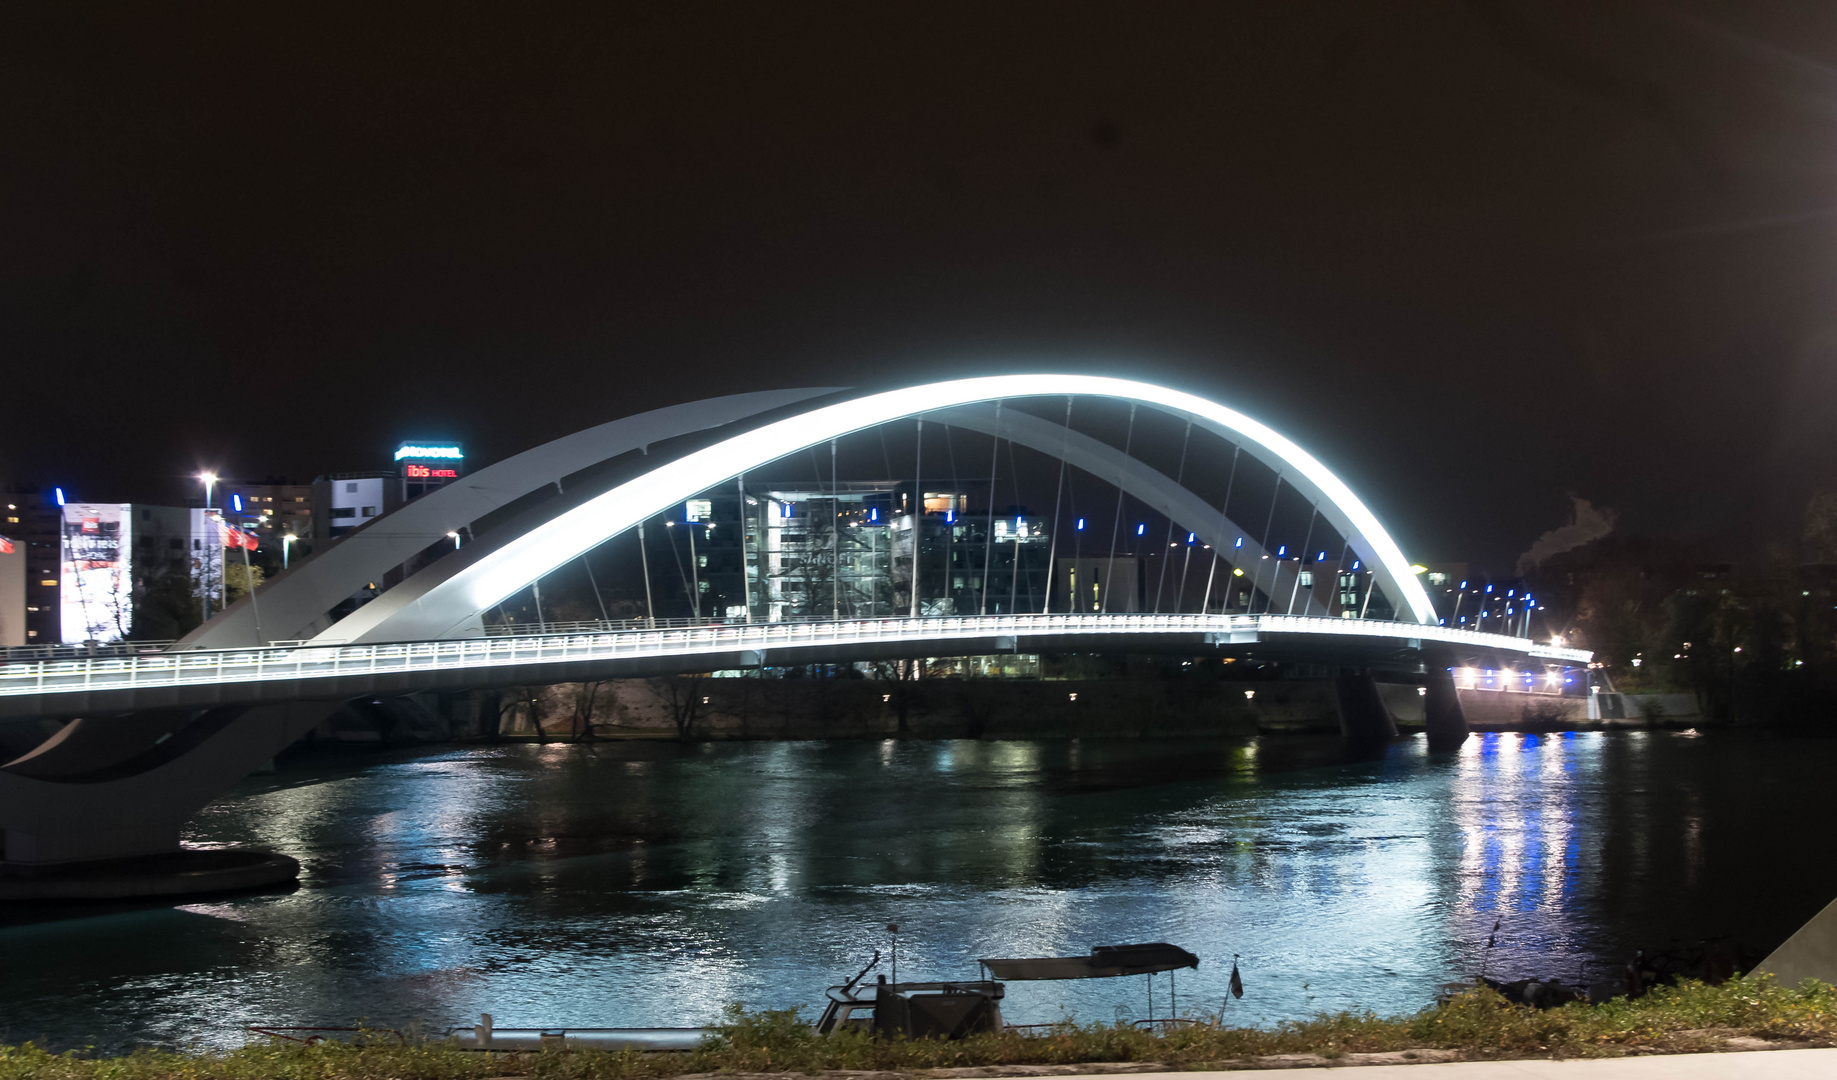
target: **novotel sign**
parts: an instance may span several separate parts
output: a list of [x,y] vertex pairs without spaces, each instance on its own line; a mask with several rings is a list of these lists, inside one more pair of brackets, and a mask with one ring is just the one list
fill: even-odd
[[460,447],[456,445],[436,445],[402,444],[395,452],[394,459],[399,462],[405,459],[424,460],[462,460],[464,455]]

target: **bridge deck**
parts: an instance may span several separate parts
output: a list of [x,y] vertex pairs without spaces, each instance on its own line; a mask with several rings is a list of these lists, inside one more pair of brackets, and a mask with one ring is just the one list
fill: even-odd
[[1025,614],[733,624],[342,646],[293,644],[257,649],[169,652],[148,655],[38,660],[0,664],[0,717],[75,715],[91,712],[297,699],[339,699],[366,694],[695,670],[831,661],[897,655],[959,655],[968,652],[1067,650],[1173,636],[1197,648],[1287,640],[1327,647],[1360,643],[1396,650],[1436,646],[1470,655],[1581,665],[1592,657],[1587,651],[1537,645],[1528,639],[1409,623],[1270,615],[1128,614]]

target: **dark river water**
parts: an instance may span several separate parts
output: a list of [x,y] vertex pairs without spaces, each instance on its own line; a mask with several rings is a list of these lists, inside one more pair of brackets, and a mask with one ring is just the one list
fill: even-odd
[[[189,841],[256,845],[296,855],[305,867],[298,890],[174,904],[0,911],[0,1040],[118,1049],[139,1043],[238,1045],[252,1023],[446,1027],[492,1012],[498,1025],[688,1026],[715,1020],[724,1004],[810,1007],[900,929],[902,978],[973,978],[978,957],[1087,953],[1092,945],[1167,940],[1202,958],[1170,988],[1182,1014],[1218,1010],[1235,954],[1247,989],[1226,1019],[1264,1024],[1326,1010],[1416,1011],[1447,981],[1473,975],[1497,921],[1490,973],[1608,979],[1634,949],[1729,935],[1764,953],[1836,895],[1837,741],[1788,736],[1581,733],[1473,737],[1458,756],[1430,758],[1420,740],[1396,743],[1381,761],[1342,762],[1335,743],[1289,739],[1029,742],[849,742],[486,746],[302,760],[246,782],[195,820]],[[1148,1016],[1148,979],[1009,984],[1009,1022]],[[1155,1015],[1170,1009],[1168,979],[1153,980]]]

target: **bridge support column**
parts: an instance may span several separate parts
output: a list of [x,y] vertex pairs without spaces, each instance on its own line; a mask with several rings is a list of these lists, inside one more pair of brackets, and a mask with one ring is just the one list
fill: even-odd
[[1381,742],[1395,737],[1398,733],[1395,722],[1382,700],[1375,680],[1368,672],[1342,674],[1336,678],[1335,687],[1342,736],[1350,742],[1365,744]]
[[299,869],[291,858],[258,852],[185,850],[179,845],[182,826],[198,810],[329,715],[337,702],[299,702],[283,704],[221,707],[197,711],[149,710],[136,714],[74,721],[39,749],[0,768],[0,834],[5,848],[0,864],[0,899],[112,898],[217,891],[290,881]]
[[1425,724],[1430,752],[1450,752],[1459,749],[1469,735],[1469,730],[1458,696],[1452,673],[1440,668],[1430,670],[1426,687],[1425,704]]

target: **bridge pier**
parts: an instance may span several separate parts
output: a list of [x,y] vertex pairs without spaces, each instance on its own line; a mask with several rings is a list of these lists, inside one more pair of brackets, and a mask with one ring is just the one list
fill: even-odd
[[0,767],[0,821],[5,853],[0,863],[0,899],[109,898],[217,891],[283,882],[298,875],[294,860],[264,853],[193,852],[180,848],[183,824],[212,799],[270,759],[338,708],[336,702],[307,701],[282,704],[221,706],[202,710],[160,709],[125,715],[74,720],[37,750]]
[[1383,702],[1374,678],[1369,672],[1341,673],[1334,682],[1342,736],[1349,742],[1357,744],[1375,744],[1394,738],[1398,733],[1394,719]]
[[1430,671],[1425,689],[1425,723],[1429,748],[1432,753],[1451,752],[1459,749],[1469,735],[1469,730],[1457,693],[1452,673],[1444,668],[1435,668]]

